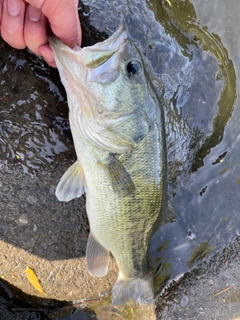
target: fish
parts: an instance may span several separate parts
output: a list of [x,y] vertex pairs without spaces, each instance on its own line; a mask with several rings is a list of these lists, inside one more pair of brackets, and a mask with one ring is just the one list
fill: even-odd
[[116,261],[119,269],[119,275],[112,289],[112,303],[117,306],[131,299],[141,303],[152,303],[154,299],[153,278],[149,262],[148,251],[151,237],[166,217],[169,210],[167,198],[167,159],[163,104],[156,92],[148,73],[141,53],[127,31],[126,26],[122,24],[111,37],[92,46],[69,48],[53,35],[49,36],[49,43],[52,49],[61,80],[66,90],[69,109],[69,119],[77,160],[63,175],[56,189],[56,195],[58,200],[67,202],[86,193],[86,208],[90,229],[86,251],[86,261],[88,272],[94,277],[102,277],[107,274],[111,253]]

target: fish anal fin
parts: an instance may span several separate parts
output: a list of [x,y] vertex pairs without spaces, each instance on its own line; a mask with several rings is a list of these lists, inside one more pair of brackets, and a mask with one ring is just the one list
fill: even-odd
[[64,174],[61,179],[56,189],[56,195],[59,201],[70,201],[71,199],[80,197],[85,191],[84,184],[84,177],[83,170],[79,162],[77,160]]
[[132,180],[130,175],[121,163],[114,155],[115,154],[110,154],[109,157],[107,165],[107,169],[109,173],[113,189],[115,193],[117,193],[125,195],[133,193],[135,190],[135,186]]
[[87,268],[89,273],[93,276],[98,277],[102,277],[106,275],[108,271],[108,266],[110,258],[110,252],[106,249],[94,239],[90,232],[88,239],[86,253]]

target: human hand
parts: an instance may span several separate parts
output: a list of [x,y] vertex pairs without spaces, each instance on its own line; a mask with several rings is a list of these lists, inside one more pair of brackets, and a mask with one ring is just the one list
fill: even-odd
[[3,39],[10,45],[15,48],[20,49],[27,47],[37,55],[42,56],[51,66],[56,67],[54,60],[53,53],[48,43],[47,25],[49,24],[52,31],[59,39],[67,45],[73,48],[76,45],[80,45],[81,41],[81,31],[77,7],[78,9],[78,0],[0,0],[0,31]]

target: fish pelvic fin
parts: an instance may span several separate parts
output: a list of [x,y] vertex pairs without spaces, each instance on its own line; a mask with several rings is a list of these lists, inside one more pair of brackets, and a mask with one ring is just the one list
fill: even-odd
[[113,287],[112,292],[112,301],[113,305],[118,305],[122,304],[131,299],[137,302],[148,304],[154,303],[153,302],[154,298],[153,283],[152,279],[150,276],[146,278],[128,278],[124,277],[120,272],[120,274],[116,282]]
[[91,233],[90,232],[88,239],[86,253],[87,268],[89,273],[93,276],[98,277],[102,277],[106,275],[108,271],[108,266],[110,259],[110,252],[95,240]]
[[77,160],[64,174],[59,182],[55,193],[59,201],[70,201],[71,199],[80,197],[85,191],[84,184],[84,177],[83,170],[79,162]]

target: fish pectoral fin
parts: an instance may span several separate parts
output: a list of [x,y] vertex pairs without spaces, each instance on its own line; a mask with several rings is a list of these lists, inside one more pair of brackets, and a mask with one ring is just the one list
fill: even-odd
[[84,184],[84,177],[83,170],[79,162],[77,160],[64,174],[59,182],[55,193],[59,201],[70,201],[71,199],[80,197],[85,191]]
[[119,193],[125,195],[132,193],[135,191],[135,186],[132,180],[130,175],[118,159],[112,154],[109,155],[109,160],[107,164],[107,168],[109,173],[113,189],[115,193]]
[[110,252],[107,250],[100,244],[96,241],[90,233],[88,239],[86,253],[87,268],[89,273],[93,276],[98,277],[102,277],[106,275],[108,271],[108,266],[110,259]]

